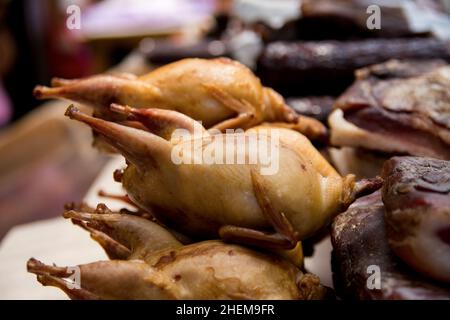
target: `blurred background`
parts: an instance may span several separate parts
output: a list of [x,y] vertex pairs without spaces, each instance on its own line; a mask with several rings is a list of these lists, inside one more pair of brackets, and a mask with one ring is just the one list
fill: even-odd
[[[52,77],[77,78],[103,72],[130,72],[138,75],[143,74],[161,65],[187,57],[210,58],[224,56],[239,60],[255,71],[265,85],[273,87],[281,93],[298,112],[312,116],[324,121],[333,103],[333,99],[352,82],[354,69],[393,58],[438,59],[450,61],[450,24],[449,19],[450,1],[444,0],[222,0],[40,0],[0,0],[0,240],[12,226],[61,214],[65,202],[80,201],[109,157],[91,148],[91,132],[84,127],[65,119],[63,113],[69,102],[60,101],[42,102],[33,97],[33,89],[37,84],[48,85]],[[378,27],[368,26],[368,6],[379,5],[382,24]]]

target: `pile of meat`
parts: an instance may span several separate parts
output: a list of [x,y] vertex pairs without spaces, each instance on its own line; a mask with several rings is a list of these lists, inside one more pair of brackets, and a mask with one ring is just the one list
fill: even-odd
[[337,216],[333,222],[331,234],[334,250],[333,263],[336,288],[344,298],[363,299],[450,299],[450,289],[450,162],[428,158],[412,157],[394,157],[385,163],[382,174],[385,181],[381,192],[376,192],[358,200],[345,212]]
[[[450,130],[450,67],[441,60],[394,60],[358,69],[356,80],[335,102],[329,97],[311,97],[286,100],[271,88],[263,86],[253,72],[238,62],[222,58],[212,60],[184,59],[167,65],[141,77],[126,74],[102,75],[77,80],[54,79],[51,88],[39,86],[34,90],[37,98],[62,98],[91,105],[95,111],[92,116],[69,105],[65,115],[92,127],[96,143],[101,149],[122,154],[126,160],[126,167],[117,170],[113,175],[128,193],[122,199],[135,207],[135,211],[125,210],[114,212],[101,203],[95,209],[85,205],[68,205],[63,216],[83,228],[103,247],[110,259],[74,267],[58,267],[44,264],[35,259],[29,259],[27,267],[43,285],[56,286],[75,299],[322,299],[335,297],[359,299],[407,299],[450,298]],[[320,279],[304,269],[302,245],[326,230],[331,228],[335,292],[321,284]],[[262,145],[270,145],[275,140],[277,171],[264,175],[267,163],[257,157],[256,161],[230,162],[225,160],[255,158],[254,149],[247,148],[245,142],[255,136]],[[366,178],[360,179],[353,173],[349,160],[338,153],[345,149],[382,159],[365,171]],[[207,153],[214,149],[218,141],[230,154],[215,163],[206,162],[196,152]],[[317,112],[300,115],[295,111],[316,108]],[[82,274],[80,283],[73,279],[73,269]],[[329,129],[320,121],[326,118],[329,109]],[[174,161],[174,153],[183,160]]]
[[[84,123],[92,128],[98,141],[109,146],[111,151],[121,153],[126,159],[127,167],[114,173],[115,180],[121,183],[128,194],[123,199],[136,207],[135,211],[112,212],[101,203],[96,209],[84,205],[68,207],[64,216],[85,229],[105,250],[111,260],[78,266],[82,283],[71,283],[71,268],[46,265],[34,259],[28,261],[28,270],[36,274],[41,284],[59,287],[72,298],[93,299],[229,299],[320,299],[332,296],[329,289],[321,285],[319,278],[304,269],[301,241],[312,236],[327,226],[335,215],[344,210],[356,199],[381,187],[381,178],[356,180],[354,175],[340,176],[307,138],[324,141],[327,128],[317,120],[296,114],[278,93],[262,85],[257,77],[240,63],[223,58],[213,60],[187,59],[167,65],[139,78],[128,75],[100,75],[78,80],[54,79],[53,88],[37,87],[35,93],[39,98],[60,97],[91,104],[95,110],[94,116],[83,113],[71,104],[65,116]],[[211,164],[195,155],[190,147],[197,146],[201,152],[208,152],[218,140],[224,143],[224,157],[252,159],[255,151],[245,143],[255,136],[264,146],[274,143],[275,153],[270,156],[277,161],[276,171],[264,174],[265,162],[259,157],[255,161],[227,162],[225,158]],[[173,156],[177,149],[181,157],[194,154],[192,160],[177,162]]]

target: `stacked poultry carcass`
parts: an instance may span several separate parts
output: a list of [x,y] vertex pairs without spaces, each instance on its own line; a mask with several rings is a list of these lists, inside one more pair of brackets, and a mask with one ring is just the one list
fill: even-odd
[[[303,269],[300,242],[328,226],[335,215],[343,211],[357,198],[381,187],[381,178],[356,181],[354,175],[340,176],[307,139],[327,141],[326,129],[320,122],[294,113],[274,90],[263,87],[251,71],[237,62],[226,59],[205,60],[187,59],[163,67],[139,78],[127,75],[110,76],[101,75],[79,80],[54,80],[53,88],[37,87],[35,94],[42,98],[58,97],[89,104],[94,107],[94,117],[83,113],[71,105],[65,114],[92,127],[98,141],[123,155],[127,161],[126,169],[115,173],[116,180],[121,182],[137,211],[110,212],[103,204],[94,209],[82,205],[69,207],[64,216],[89,231],[92,237],[104,248],[111,260],[79,266],[81,282],[79,287],[69,286],[70,268],[49,266],[30,258],[27,270],[36,274],[42,284],[60,287],[72,298],[93,299],[228,299],[321,299],[329,296],[329,290],[320,284],[320,280]],[[246,143],[253,138],[260,145],[273,147],[269,160],[276,162],[275,170],[267,174],[267,164]],[[221,155],[243,160],[230,163],[223,158],[211,163],[201,156],[208,152],[217,158],[220,150],[216,148],[220,141],[225,152]],[[231,133],[228,129],[239,129]]]
[[[329,118],[330,136],[321,122],[295,113],[275,91],[262,85],[249,69],[236,62],[224,58],[215,60],[187,59],[167,65],[139,78],[128,75],[100,75],[78,80],[54,79],[53,88],[37,87],[35,93],[40,98],[64,98],[94,106],[94,116],[83,113],[71,105],[66,112],[67,117],[83,122],[93,129],[97,145],[126,157],[127,168],[115,171],[114,176],[127,192],[125,200],[134,204],[136,212],[125,210],[113,212],[101,204],[95,209],[84,205],[68,207],[64,216],[85,229],[105,250],[111,260],[78,266],[83,280],[77,289],[70,285],[71,268],[49,266],[32,259],[27,263],[29,271],[35,273],[42,284],[59,287],[72,298],[95,299],[319,299],[331,297],[330,290],[322,285],[318,277],[307,272],[303,266],[302,241],[322,233],[331,222],[335,290],[341,298],[374,299],[407,299],[450,298],[449,280],[450,252],[450,165],[448,161],[450,96],[449,67],[442,61],[391,61],[357,70],[355,83],[337,99]],[[361,159],[342,156],[342,152],[347,150],[382,160],[368,164],[360,160],[361,174],[353,163]],[[246,143],[255,138],[259,146],[270,146],[269,162]],[[340,175],[312,144],[332,147],[331,157]],[[373,175],[380,172],[383,161],[396,156],[383,164],[382,179]],[[369,178],[357,181],[353,172]]]

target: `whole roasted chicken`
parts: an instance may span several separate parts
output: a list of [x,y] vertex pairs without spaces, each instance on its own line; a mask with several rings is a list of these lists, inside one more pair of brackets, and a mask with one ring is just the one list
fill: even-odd
[[[82,114],[73,106],[68,108],[66,115],[89,125],[109,143],[126,157],[128,165],[123,174],[116,174],[117,180],[121,181],[129,196],[138,206],[151,212],[162,222],[172,228],[195,238],[215,238],[219,235],[225,240],[271,248],[293,248],[298,241],[311,235],[328,224],[334,215],[344,210],[359,196],[381,187],[380,178],[356,182],[354,176],[341,177],[302,134],[285,128],[256,127],[241,133],[216,134],[212,135],[192,119],[180,113],[168,110],[150,109],[136,109],[114,105],[112,109],[130,120],[141,123],[142,130]],[[249,147],[247,142],[255,136],[258,146],[271,145],[269,157],[252,159],[258,152]],[[223,156],[210,164],[204,154]],[[228,157],[244,161],[227,162]],[[215,149],[222,142],[223,150]]]
[[320,122],[314,119],[298,115],[286,105],[284,99],[277,93],[271,89],[262,86],[260,81],[248,68],[236,61],[224,58],[210,60],[202,59],[185,59],[162,67],[140,77],[129,75],[98,75],[83,79],[73,80],[53,79],[53,88],[37,86],[34,91],[35,96],[40,99],[55,98],[64,98],[78,102],[88,104],[94,107],[96,116],[109,119],[111,115],[109,108],[111,103],[127,105],[137,108],[158,108],[178,111],[196,120],[200,120],[207,129],[213,127],[223,131],[228,128],[241,128],[246,129],[264,122],[279,123],[301,132],[312,139],[323,139],[326,135],[326,129]]
[[109,257],[116,260],[96,262],[68,268],[46,265],[32,258],[27,263],[28,271],[36,274],[39,282],[46,286],[54,286],[60,288],[72,299],[322,299],[328,294],[328,290],[322,286],[316,276],[301,271],[291,263],[277,256],[218,241],[207,241],[184,246],[169,232],[159,225],[141,217],[112,212],[103,205],[99,205],[96,210],[78,209],[65,212],[64,217],[69,218],[89,231],[91,235],[105,250]]

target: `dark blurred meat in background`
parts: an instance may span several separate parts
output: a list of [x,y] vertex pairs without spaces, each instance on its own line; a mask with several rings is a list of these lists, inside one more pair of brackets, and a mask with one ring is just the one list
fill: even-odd
[[[234,4],[228,29],[223,38],[231,44],[238,42],[239,45],[229,45],[230,55],[255,68],[263,83],[275,89],[286,97],[299,97],[311,95],[330,95],[337,96],[353,82],[355,70],[362,67],[383,62],[390,59],[450,59],[450,19],[447,13],[449,9],[448,2],[439,0],[396,0],[392,1],[374,0],[288,0],[284,1],[236,0]],[[380,10],[379,28],[368,28],[368,20],[374,11],[368,7],[376,5]],[[250,53],[240,52],[245,47],[252,47],[253,51],[246,49]],[[260,39],[262,45],[257,41],[255,37]]]
[[295,98],[291,98],[287,99],[288,105],[292,107],[297,113],[307,116],[315,118],[321,122],[326,123],[328,116],[331,112],[333,107],[334,102],[334,98],[330,96],[309,96],[311,97]]
[[279,42],[269,44],[264,50],[259,60],[258,67],[258,74],[265,85],[273,88],[284,95],[293,96],[309,94],[320,94],[338,95],[354,81],[354,70],[369,65],[380,63],[390,59],[413,59],[417,60],[436,59],[442,59],[450,62],[450,43],[433,38],[427,39],[413,38],[411,39],[374,39],[347,41],[291,42],[293,43]]
[[[431,0],[393,0],[389,1],[379,0],[302,0],[302,16],[297,25],[297,39],[308,39],[312,40],[325,39],[348,39],[377,37],[386,38],[412,37],[423,36],[433,36],[439,31],[434,29],[435,24],[445,19],[445,11],[444,2]],[[375,5],[380,8],[380,28],[368,29],[366,20],[372,11],[368,7]]]
[[[277,41],[319,40],[351,40],[373,38],[435,37],[442,38],[448,38],[450,34],[448,15],[448,6],[447,0],[393,0],[389,1],[381,0],[283,0],[279,1],[263,0],[235,0],[232,23],[234,31],[239,27],[250,29],[258,33],[266,43]],[[368,28],[368,19],[373,13],[373,6],[379,7],[380,21],[379,28]]]

